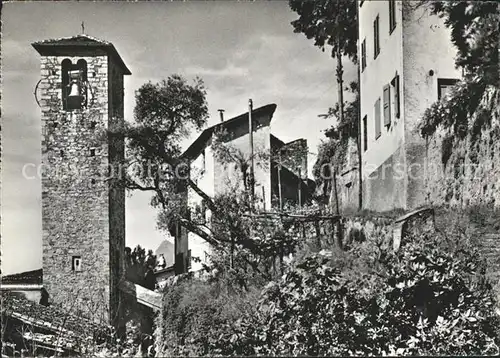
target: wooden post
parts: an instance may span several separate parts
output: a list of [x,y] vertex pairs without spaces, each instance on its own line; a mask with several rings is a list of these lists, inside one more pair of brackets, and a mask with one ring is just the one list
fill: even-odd
[[[362,167],[362,154],[361,131],[361,118],[360,105],[358,105],[358,111],[357,115],[358,123],[357,127],[358,131],[357,136],[358,163],[358,171],[359,178],[358,185],[359,183],[358,204],[358,211],[362,211],[363,207],[363,190]],[[357,67],[358,85],[358,90],[360,101],[361,99],[361,87],[360,72],[360,68],[359,63]],[[356,6],[356,14],[358,38],[359,38],[359,6]]]
[[230,257],[230,268],[233,269],[234,265],[234,246],[235,248],[234,242],[234,238],[232,234],[231,236],[231,240]]
[[283,209],[282,202],[282,194],[281,175],[281,152],[279,152],[279,156],[278,171],[278,179],[279,197],[279,205],[280,213]]
[[343,230],[341,220],[337,218],[335,224],[335,219],[332,219],[332,228],[333,238],[335,245],[339,250],[343,250],[342,244]]
[[337,171],[335,167],[333,175],[333,180],[334,192],[336,209],[336,213],[338,216],[340,212],[339,209],[339,204],[337,186],[337,179],[336,181]]
[[266,187],[262,186],[262,190],[263,204],[263,209],[265,213],[266,210],[266,201],[265,192],[265,188]]
[[321,248],[321,235],[320,228],[318,220],[315,220],[314,222],[317,239],[317,242],[318,248]]
[[302,206],[302,202],[301,193],[302,195],[301,188],[302,181],[301,176],[301,169],[299,166],[298,171],[298,198],[299,208],[303,207]]
[[254,193],[255,195],[254,188],[254,159],[253,136],[253,129],[252,112],[253,104],[252,99],[249,99],[249,110],[248,114],[249,120],[249,133],[250,155],[250,184],[251,208],[253,212],[254,206]]

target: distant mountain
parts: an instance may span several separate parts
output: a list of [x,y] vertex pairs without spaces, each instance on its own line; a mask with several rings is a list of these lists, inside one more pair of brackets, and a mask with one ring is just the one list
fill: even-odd
[[3,276],[1,280],[2,284],[42,284],[42,279],[43,273],[41,268],[36,270],[28,271],[20,273]]
[[158,247],[155,252],[158,258],[162,253],[166,261],[166,267],[170,266],[174,264],[174,258],[175,248],[174,243],[171,242],[167,240],[164,240]]

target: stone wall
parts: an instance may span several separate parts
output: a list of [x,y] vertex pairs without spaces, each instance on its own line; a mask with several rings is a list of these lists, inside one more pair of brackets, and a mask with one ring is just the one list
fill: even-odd
[[125,189],[123,185],[120,185],[120,179],[124,177],[124,168],[119,164],[124,162],[125,150],[125,144],[120,132],[124,127],[124,76],[122,68],[108,58],[108,100],[108,111],[111,115],[108,116],[108,127],[110,131],[108,136],[109,146],[109,161],[112,171],[109,175],[111,179],[108,183],[109,213],[109,241],[110,293],[110,314],[112,319],[122,317],[124,305],[120,303],[124,301],[123,293],[118,288],[119,281],[125,271]]
[[282,164],[297,176],[301,178],[307,178],[307,157],[308,151],[307,140],[303,139],[300,139],[284,144],[280,149],[281,158]]
[[[492,108],[491,127],[482,130],[480,136],[474,140],[470,134],[463,140],[454,139],[450,148],[451,154],[447,160],[443,160],[443,142],[448,135],[441,127],[436,134],[427,140],[425,168],[425,191],[427,204],[436,206],[449,205],[456,207],[469,206],[492,206],[496,208],[500,208],[500,120],[499,93],[497,89],[489,88],[479,106]],[[479,109],[469,122],[471,127],[477,115],[482,112]]]
[[[358,150],[356,140],[352,138],[349,138],[347,145],[346,157],[345,162],[340,170],[337,181],[338,193],[338,198],[340,210],[340,214],[356,212],[359,207],[359,179]],[[332,189],[330,200],[331,206],[335,213],[335,198],[333,197],[334,193]]]
[[[112,110],[110,81],[116,81],[116,90],[120,93],[113,98],[123,97],[123,81],[111,77],[108,72],[112,67],[107,56],[71,57],[73,63],[82,58],[87,62],[89,84],[92,91],[89,97],[87,109],[65,112],[62,108],[61,79],[61,61],[68,57],[56,56],[41,56],[41,75],[43,79],[39,87],[41,92],[40,101],[42,113],[42,163],[44,171],[42,178],[43,269],[44,286],[53,300],[78,313],[109,322],[110,298],[113,306],[117,303],[116,282],[123,266],[124,236],[124,189],[109,189],[113,182],[108,180],[109,164],[123,157],[123,140],[115,139],[110,142],[106,134],[107,129],[114,129],[120,117],[123,122],[123,100],[116,99],[116,117],[109,114]],[[72,267],[73,256],[80,256],[82,261],[82,272],[75,272]]]

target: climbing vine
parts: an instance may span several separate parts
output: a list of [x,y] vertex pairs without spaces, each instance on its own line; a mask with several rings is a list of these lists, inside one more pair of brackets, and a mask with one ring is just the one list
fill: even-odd
[[442,161],[445,166],[452,153],[454,138],[463,139],[470,134],[470,149],[473,155],[482,131],[490,126],[493,113],[491,105],[480,105],[489,87],[498,87],[498,36],[499,19],[497,15],[499,5],[495,2],[449,1],[421,0],[418,6],[427,6],[431,13],[442,18],[447,26],[451,31],[451,39],[457,50],[455,61],[456,66],[462,68],[465,73],[464,80],[456,84],[449,95],[436,102],[426,110],[420,125],[421,134],[425,139],[433,135],[439,126],[447,131],[448,135],[442,143]]
[[483,96],[486,86],[481,80],[477,80],[463,81],[458,83],[454,87],[449,95],[444,97],[439,101],[435,102],[432,106],[425,111],[423,118],[420,124],[420,130],[423,137],[428,137],[433,135],[439,126],[449,130],[461,140],[468,134],[469,123],[469,119],[477,109]]

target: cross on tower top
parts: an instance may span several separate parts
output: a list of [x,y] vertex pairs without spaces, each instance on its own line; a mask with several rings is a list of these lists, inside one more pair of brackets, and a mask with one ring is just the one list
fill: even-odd
[[82,21],[81,26],[82,30],[82,34],[85,34],[85,28],[84,21]]

